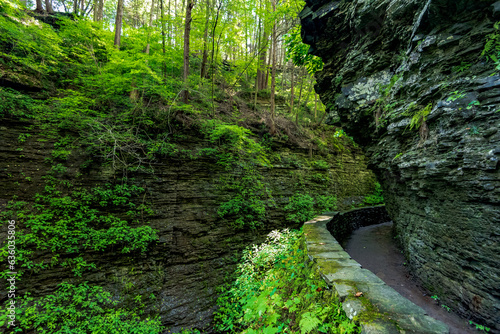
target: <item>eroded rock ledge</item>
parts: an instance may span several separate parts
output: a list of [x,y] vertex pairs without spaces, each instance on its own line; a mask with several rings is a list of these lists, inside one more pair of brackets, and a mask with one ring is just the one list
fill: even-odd
[[481,55],[489,34],[498,33],[493,24],[500,20],[500,1],[406,0],[339,1],[307,0],[307,5],[301,14],[304,41],[311,45],[311,52],[322,57],[326,67],[318,75],[316,89],[325,105],[331,106],[330,122],[339,124],[363,146],[383,187],[388,211],[393,221],[412,271],[430,291],[465,318],[491,327],[492,332],[500,332],[500,170],[500,76],[493,63]]
[[[368,226],[386,221],[387,216],[382,208],[378,207],[350,211],[346,214],[326,215],[319,216],[304,224],[304,230],[308,255],[311,260],[315,263],[321,275],[328,285],[336,290],[342,303],[343,308],[349,318],[358,321],[364,333],[420,333],[433,334],[450,333],[447,325],[428,316],[424,310],[403,297],[369,270],[361,268],[360,264],[350,258],[330,232],[338,231],[342,233],[349,224],[354,229],[358,223]],[[335,229],[339,225],[341,229]],[[359,292],[363,293],[360,297]]]

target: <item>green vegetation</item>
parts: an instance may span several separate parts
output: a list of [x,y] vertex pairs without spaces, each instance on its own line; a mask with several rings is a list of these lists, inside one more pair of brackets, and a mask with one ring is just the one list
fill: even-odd
[[364,203],[368,205],[380,205],[384,204],[383,191],[381,186],[377,181],[375,184],[375,188],[373,193],[369,195],[364,198]]
[[[87,272],[95,272],[97,268],[91,254],[115,251],[131,255],[145,253],[157,239],[157,233],[143,220],[152,212],[143,200],[138,202],[138,197],[144,193],[144,188],[128,184],[107,184],[88,189],[75,186],[62,176],[68,170],[63,164],[56,164],[45,178],[44,192],[35,195],[33,203],[11,200],[0,216],[3,222],[16,219],[15,241],[16,251],[15,255],[16,281],[21,282],[27,277],[48,270],[70,270],[77,279],[85,277]],[[131,308],[121,305],[128,302],[128,297],[118,299],[99,286],[90,286],[86,284],[74,285],[62,281],[54,294],[41,297],[30,297],[28,293],[18,301],[16,310],[18,324],[14,331],[19,331],[35,329],[41,333],[67,333],[69,329],[73,333],[121,333],[125,332],[148,333],[161,333],[160,320],[145,317],[142,313],[143,304],[138,304]],[[0,249],[0,261],[6,263],[9,255],[9,248],[6,242]],[[0,314],[0,322],[7,323],[7,307]],[[0,275],[5,279],[11,276],[7,268]],[[120,327],[115,323],[120,320]]]
[[485,46],[481,54],[481,57],[484,57],[486,60],[494,62],[498,71],[500,68],[500,21],[494,24],[495,32],[486,36],[486,41]]
[[379,86],[379,91],[380,97],[375,101],[374,105],[366,110],[366,114],[369,115],[373,114],[374,116],[377,129],[386,126],[388,120],[392,115],[395,105],[396,107],[397,102],[389,103],[390,99],[390,95],[392,90],[396,84],[402,77],[402,75],[395,74],[391,78],[388,84]]
[[219,308],[215,315],[215,330],[228,333],[302,333],[359,333],[359,328],[345,316],[338,299],[321,278],[303,250],[303,238],[299,232],[285,230],[281,232],[273,231],[264,243],[246,250],[236,272],[237,279],[231,284],[223,288],[217,303]]
[[236,229],[242,229],[246,227],[253,229],[262,226],[265,219],[266,211],[267,207],[274,204],[273,198],[267,184],[263,179],[259,171],[253,165],[241,165],[239,174],[233,173],[227,174],[222,180],[222,189],[231,193],[231,197],[228,201],[221,203],[217,214],[228,221],[229,225]]
[[453,67],[452,71],[456,73],[459,73],[467,71],[472,65],[472,64],[465,62],[461,62],[461,64]]
[[401,152],[397,154],[393,159],[394,160],[395,160],[402,156],[404,154]]
[[316,215],[326,211],[334,211],[337,207],[336,203],[337,201],[336,197],[325,195],[323,196],[319,195],[315,197],[308,194],[296,193],[290,199],[289,203],[285,206],[284,210],[288,213],[286,219],[289,221],[296,223],[303,223],[315,217]]
[[[157,239],[156,232],[143,221],[144,215],[151,212],[145,204],[135,205],[131,200],[145,190],[136,186],[122,185],[95,187],[91,189],[77,188],[66,182],[60,181],[49,174],[46,178],[45,191],[41,194],[36,194],[34,203],[11,201],[1,216],[4,221],[15,217],[19,227],[16,231],[16,257],[18,269],[18,278],[27,270],[32,274],[58,265],[71,268],[75,275],[81,277],[85,270],[95,269],[95,265],[84,260],[83,256],[86,251],[104,252],[112,247],[122,253],[145,252],[150,244]],[[0,260],[6,261],[8,254],[7,243],[0,248]],[[48,252],[50,255],[45,258],[35,258],[35,249]],[[111,213],[118,211],[126,212],[126,219]],[[1,273],[3,278],[7,277],[8,270]]]
[[[286,45],[288,51],[287,55],[293,62],[297,66],[304,66],[310,74],[312,74],[323,69],[323,61],[318,57],[312,55],[308,53],[310,46],[306,44],[302,43],[302,39],[300,33],[301,29],[299,25],[290,30],[284,41]],[[340,77],[340,82],[342,79]]]
[[[125,333],[152,334],[162,333],[163,329],[159,318],[146,318],[141,320],[142,311],[140,305],[131,310],[118,307],[118,301],[108,292],[98,286],[90,286],[86,283],[75,285],[67,283],[61,283],[55,293],[37,299],[30,297],[29,293],[19,300],[16,311],[18,324],[13,332],[22,332],[26,330],[34,330],[38,333],[47,334],[82,334],[91,333],[102,334],[106,333],[119,334]],[[0,314],[0,326],[4,326],[8,320],[4,314]]]
[[426,121],[426,117],[429,115],[432,110],[432,103],[429,103],[426,107],[418,111],[413,115],[409,127],[410,125],[410,130],[417,129],[417,130],[421,128],[422,126]]
[[471,320],[469,320],[469,324],[474,326],[476,330],[478,330],[488,332],[491,330],[490,328],[483,325],[478,324],[474,322]]
[[467,95],[464,93],[459,91],[455,91],[451,93],[451,94],[447,99],[447,101],[456,101],[456,100],[464,98]]

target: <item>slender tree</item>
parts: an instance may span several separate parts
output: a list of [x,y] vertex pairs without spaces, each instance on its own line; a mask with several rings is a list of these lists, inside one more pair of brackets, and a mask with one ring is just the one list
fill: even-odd
[[97,8],[97,20],[95,21],[99,21],[99,22],[103,20],[104,2],[104,0],[96,0],[98,1]]
[[148,31],[148,38],[146,47],[144,52],[147,54],[149,54],[150,50],[150,45],[151,31],[153,22],[154,6],[154,0],[152,0],[151,3],[151,7],[149,20]]
[[53,10],[51,0],[45,0],[46,10],[49,13],[53,13]]
[[290,114],[293,114],[294,108],[294,72],[294,67],[292,63],[291,74],[291,92],[290,109]]
[[[262,56],[261,54],[258,60],[257,70],[255,82],[255,87],[254,106],[254,110],[258,109],[257,108],[257,98],[259,90],[261,86],[260,80],[261,74],[261,66]],[[260,16],[257,21],[257,33],[256,37],[257,41],[257,52],[259,53],[263,52],[261,50],[262,46],[261,41],[261,21]],[[262,4],[260,0],[259,2],[259,11],[261,10],[262,6]],[[264,54],[264,58],[265,60],[265,56]]]
[[[271,135],[274,135],[276,131],[275,126],[275,99],[276,77],[276,54],[277,40],[276,23],[276,19],[274,19],[272,31],[272,54],[271,77],[271,122],[270,131]],[[276,0],[272,0],[273,16],[276,12]]]
[[184,103],[188,104],[189,95],[188,84],[189,64],[190,42],[190,36],[192,16],[192,10],[195,4],[194,0],[187,0],[188,2],[186,8],[185,26],[184,33],[184,55],[183,78],[185,87],[184,88],[183,97]]
[[[160,11],[161,25],[162,45],[163,62],[162,67],[162,76],[165,81],[167,73],[166,62],[166,40],[165,42],[166,35],[165,31],[164,10],[164,5],[163,0],[160,0]],[[170,9],[170,0],[169,1],[169,11]]]
[[35,11],[38,12],[43,12],[44,10],[42,3],[42,0],[36,0],[36,7]]
[[200,74],[201,78],[205,78],[207,76],[207,72],[208,50],[208,32],[209,28],[210,10],[211,5],[210,4],[210,0],[206,0],[206,13],[205,26],[203,40],[203,52],[201,68]]
[[115,47],[120,48],[121,38],[122,23],[123,17],[123,8],[124,10],[123,0],[118,0],[117,6],[117,10],[115,22],[115,34],[114,43]]
[[222,0],[219,0],[216,15],[215,21],[213,25],[212,32],[212,45],[211,60],[212,78],[211,86],[212,94],[212,113],[215,113],[214,95],[215,77],[214,56],[215,58],[215,31],[218,24],[220,11],[222,7]]

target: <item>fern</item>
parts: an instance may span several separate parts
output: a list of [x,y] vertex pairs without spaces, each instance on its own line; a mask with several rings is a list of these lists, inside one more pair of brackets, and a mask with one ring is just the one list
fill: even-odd
[[432,103],[429,103],[425,108],[419,111],[412,117],[410,125],[410,130],[412,130],[415,128],[419,129],[424,122],[426,121],[426,117],[428,116],[432,109]]
[[303,314],[299,323],[300,331],[301,329],[301,334],[304,334],[309,333],[320,325],[321,323],[320,319],[316,317],[315,313],[307,312]]
[[496,23],[495,22],[494,27],[497,31],[497,32],[490,34],[486,36],[486,43],[484,48],[481,54],[481,57],[485,57],[488,61],[490,60],[496,63],[499,62],[500,54],[500,21]]

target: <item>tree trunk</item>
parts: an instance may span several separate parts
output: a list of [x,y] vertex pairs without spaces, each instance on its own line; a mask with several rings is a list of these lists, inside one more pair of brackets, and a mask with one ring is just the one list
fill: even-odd
[[263,84],[263,89],[267,89],[268,87],[269,79],[269,75],[272,70],[273,56],[274,41],[273,38],[275,31],[275,25],[273,25],[273,30],[271,35],[271,39],[272,39],[270,47],[269,58],[267,64],[265,76]]
[[186,7],[185,29],[184,30],[184,63],[183,78],[185,86],[183,96],[184,103],[188,103],[189,96],[188,85],[189,64],[190,42],[190,35],[192,16],[191,18],[191,13],[194,6],[194,0],[188,0]]
[[303,89],[304,77],[305,75],[303,70],[298,73],[302,72],[301,75],[301,82],[300,87],[298,100],[297,104],[298,104],[300,110],[301,102],[302,95]]
[[[271,79],[271,123],[270,134],[273,135],[276,133],[275,124],[275,103],[276,69],[276,50],[277,44],[276,23],[276,19],[273,23],[272,34],[272,50]],[[272,0],[272,4],[273,12],[274,14],[276,11],[276,0]]]
[[203,42],[203,52],[201,68],[200,74],[201,78],[206,78],[207,76],[207,72],[208,50],[208,30],[209,26],[210,10],[210,0],[206,0],[206,17],[204,33]]
[[220,13],[220,10],[222,6],[222,1],[219,0],[218,6],[217,9],[216,17],[212,30],[212,46],[211,59],[211,63],[210,67],[212,70],[212,79],[211,83],[212,97],[212,114],[215,114],[214,91],[215,81],[215,74],[216,74],[214,65],[215,41],[215,31],[218,24],[219,17]]
[[144,52],[145,53],[149,55],[150,51],[150,41],[152,25],[153,20],[154,6],[154,0],[152,0],[150,14],[148,30],[148,38],[147,45]]
[[315,92],[315,109],[314,107],[315,120],[317,117],[317,101],[318,103],[317,99],[318,101],[317,96],[317,95]]
[[[73,3],[73,13],[76,15],[78,15],[78,0],[74,0]],[[36,0],[37,2],[40,0]]]
[[293,116],[294,104],[294,67],[292,64],[291,73],[291,91],[290,114],[292,114]]
[[[166,44],[165,37],[166,37],[165,30],[164,13],[164,9],[163,0],[160,0],[160,12],[161,24],[162,44],[163,63],[162,66],[162,76],[165,81],[167,75],[166,70],[167,72],[166,63],[166,47],[165,42]],[[169,2],[169,8],[170,6],[170,0]]]
[[328,113],[327,109],[325,109],[325,111],[321,119],[317,125],[315,126],[318,127],[322,124],[322,123]]
[[117,48],[118,49],[120,48],[121,38],[122,23],[123,13],[123,9],[124,5],[123,4],[123,0],[118,0],[117,7],[117,12],[115,22],[115,33],[114,44]]
[[306,100],[305,100],[304,104],[306,107],[310,99],[310,96],[314,86],[314,78],[311,74],[310,81],[310,86],[308,90],[308,92],[306,96]]
[[[93,9],[92,0],[89,0],[87,4],[83,10],[82,15],[82,16],[86,16],[87,15],[91,13],[89,12]],[[82,3],[84,3],[83,1]]]
[[46,10],[49,14],[52,13],[53,13],[53,9],[52,7],[51,0],[45,0]]
[[[258,83],[258,89],[259,91],[265,89],[267,85],[266,84],[266,66],[267,52],[266,48],[262,47],[261,46],[259,61],[259,66],[257,71]],[[265,40],[267,39],[264,31],[264,34],[262,38],[262,43],[261,45],[265,44]]]
[[281,91],[284,92],[285,90],[286,71],[286,67],[287,66],[283,65],[281,75]]
[[[171,26],[171,21],[169,18],[169,21],[167,23],[167,39],[170,47],[172,44],[172,39],[171,34],[170,34],[173,29]],[[168,0],[168,14],[171,15],[170,13],[171,9],[171,0]],[[162,14],[163,12],[163,3],[162,5]],[[163,21],[163,15],[162,17],[162,23]],[[163,25],[162,24],[162,29],[163,29]],[[162,1],[164,0],[160,0]],[[163,30],[162,31],[163,34]]]
[[104,0],[96,0],[96,6],[94,20],[95,22],[99,22],[103,20],[103,14]]
[[43,7],[42,2],[41,0],[36,0],[36,7],[35,11],[38,12],[42,12],[44,11]]
[[[261,70],[261,58],[262,60],[261,53],[257,61],[257,69],[255,83],[254,109],[256,112],[257,108],[257,98],[259,90],[261,86],[260,84]],[[257,49],[256,51],[260,53],[262,48],[261,31],[261,21],[260,16],[256,22],[257,24],[256,38],[257,44]],[[261,9],[262,5],[261,1],[259,1],[259,9]]]

